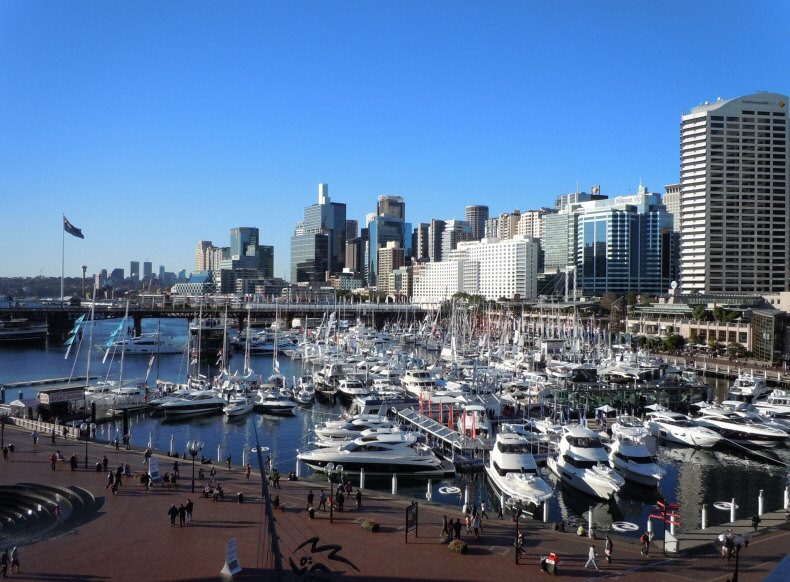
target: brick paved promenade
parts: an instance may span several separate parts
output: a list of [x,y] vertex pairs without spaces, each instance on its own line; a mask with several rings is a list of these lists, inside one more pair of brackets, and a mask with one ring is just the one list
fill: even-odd
[[[127,478],[117,496],[105,489],[107,474],[94,471],[95,462],[106,453],[111,467],[128,462],[134,472],[143,470],[143,453],[90,444],[90,470],[83,469],[84,442],[41,439],[34,448],[28,432],[5,426],[5,442],[15,442],[15,450],[0,468],[0,486],[24,482],[80,486],[91,491],[103,504],[92,520],[72,526],[67,519],[55,537],[21,548],[21,572],[12,578],[50,582],[121,580],[221,580],[225,542],[236,537],[241,571],[234,580],[269,580],[275,577],[265,566],[269,561],[267,534],[263,522],[260,476],[247,481],[241,469],[217,466],[219,480],[227,494],[225,500],[217,503],[201,497],[203,483],[198,481],[196,494],[190,492],[191,462],[181,461],[181,480],[177,488],[158,486],[148,493],[136,480]],[[280,498],[283,509],[275,512],[287,580],[316,579],[324,567],[332,572],[327,579],[370,580],[435,580],[460,581],[550,579],[538,567],[539,556],[555,551],[561,559],[559,579],[585,580],[603,577],[644,581],[724,581],[731,577],[736,563],[723,561],[712,541],[718,530],[702,533],[695,551],[665,558],[655,545],[649,558],[641,558],[637,541],[615,537],[614,562],[607,567],[603,558],[603,541],[595,541],[600,571],[584,568],[590,540],[569,533],[562,534],[546,529],[539,522],[527,522],[527,554],[516,566],[512,544],[515,525],[508,520],[486,519],[480,541],[463,534],[470,547],[467,555],[452,554],[438,538],[442,514],[455,519],[460,513],[458,508],[420,501],[419,536],[404,543],[404,511],[412,500],[364,491],[362,510],[349,509],[335,513],[335,523],[329,523],[328,513],[318,512],[314,520],[308,519],[306,496],[311,488],[317,497],[322,484],[317,481],[281,482],[282,488],[271,491]],[[764,527],[740,555],[740,582],[759,581],[790,551],[790,529],[764,518]],[[166,510],[173,504],[185,503],[188,497],[195,501],[194,521],[185,527],[170,527]],[[48,460],[56,447],[68,458],[73,453],[79,454],[79,469],[72,472],[66,462],[52,472]],[[376,534],[363,530],[359,523],[373,517],[382,527]],[[163,456],[160,461],[161,472],[171,470],[173,460]],[[236,503],[236,491],[244,492],[245,504]],[[320,548],[325,545],[340,546],[336,551]]]

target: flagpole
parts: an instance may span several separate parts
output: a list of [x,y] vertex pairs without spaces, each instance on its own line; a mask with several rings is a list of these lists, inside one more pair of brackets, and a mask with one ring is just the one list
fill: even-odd
[[60,297],[60,305],[61,309],[63,308],[64,286],[64,276],[65,254],[65,229],[63,226],[63,221],[65,221],[65,215],[62,215],[62,222],[61,226],[62,234],[62,249],[61,274]]

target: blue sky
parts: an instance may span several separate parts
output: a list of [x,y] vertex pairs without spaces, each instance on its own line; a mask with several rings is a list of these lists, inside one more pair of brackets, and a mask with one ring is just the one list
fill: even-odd
[[759,91],[790,92],[787,2],[459,2],[426,1],[222,2],[49,2],[5,0],[0,6],[0,183],[2,212],[0,276],[58,276],[61,269],[61,213],[86,234],[83,241],[67,235],[65,271],[70,276],[121,266],[128,272],[130,260],[149,260],[170,270],[192,269],[195,245],[201,239],[228,246],[231,227],[258,226],[263,244],[275,245],[275,275],[289,276],[290,237],[306,206],[317,201],[318,182],[329,183],[331,200],[347,203],[348,217],[363,222],[380,194],[403,195],[409,222],[462,218],[467,204],[488,204],[492,214],[550,206],[557,195],[598,184],[610,196],[636,192],[640,179],[655,193],[679,179],[679,127],[681,114],[705,100],[726,99]]

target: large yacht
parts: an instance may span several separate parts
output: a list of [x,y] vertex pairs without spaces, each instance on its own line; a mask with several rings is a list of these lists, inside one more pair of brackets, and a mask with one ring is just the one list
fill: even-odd
[[753,372],[745,372],[741,371],[728,391],[727,400],[746,402],[751,404],[762,396],[771,392],[771,388],[767,384],[765,378],[756,377]]
[[213,390],[205,390],[203,391],[194,391],[182,398],[178,398],[161,403],[158,408],[168,416],[177,416],[181,417],[192,415],[215,413],[221,412],[227,402],[216,394]]
[[458,432],[474,438],[487,438],[493,434],[491,423],[484,406],[477,404],[468,404],[463,407],[462,413],[458,415],[456,423]]
[[358,436],[364,430],[375,428],[394,428],[398,427],[398,423],[384,416],[369,414],[361,414],[348,418],[344,418],[333,421],[327,421],[322,424],[315,426],[315,432],[318,437],[323,440],[332,439],[343,440],[352,439]]
[[450,467],[445,466],[430,448],[420,443],[414,433],[402,432],[389,432],[360,437],[336,447],[321,447],[297,454],[297,458],[316,470],[323,471],[328,463],[342,464],[345,472],[358,474],[362,468],[366,474],[379,474],[383,475],[404,474],[419,476],[442,476],[453,471]]
[[431,395],[437,388],[436,382],[432,375],[428,371],[423,368],[408,369],[401,378],[401,384],[406,391],[417,397],[421,397],[425,398]]
[[504,432],[498,434],[485,469],[488,479],[496,490],[502,493],[507,503],[511,505],[520,502],[532,506],[536,506],[550,498],[553,494],[552,488],[540,477],[535,460],[532,453],[532,443],[528,437],[512,432]]
[[720,434],[708,428],[699,425],[687,416],[680,413],[662,410],[648,413],[648,417],[644,424],[650,434],[661,439],[698,448],[710,448],[717,444],[722,438]]
[[790,438],[790,434],[780,429],[761,422],[749,416],[733,410],[728,410],[718,407],[711,406],[700,409],[701,415],[695,420],[699,425],[709,428],[728,440],[744,446],[773,447],[783,443]]
[[103,343],[99,346],[101,350],[120,353],[122,349],[125,356],[140,355],[183,353],[185,347],[174,344],[173,336],[164,337],[155,332],[142,334],[138,336],[125,336],[114,340],[107,345]]
[[640,439],[633,439],[626,436],[619,436],[612,441],[609,456],[609,460],[611,467],[628,481],[654,488],[666,473],[665,469],[659,465]]
[[609,499],[623,487],[625,481],[623,477],[615,472],[609,465],[608,455],[602,445],[599,436],[589,429],[576,425],[563,427],[562,436],[559,443],[559,451],[557,457],[548,457],[547,462],[548,467],[565,483],[587,494],[605,499]]
[[223,412],[227,418],[232,418],[239,417],[245,415],[253,410],[253,405],[252,401],[249,397],[242,395],[236,395],[231,397],[227,403],[223,408]]
[[342,398],[349,402],[357,397],[369,394],[369,390],[364,385],[361,380],[355,378],[347,377],[339,380],[337,387],[337,394]]
[[294,416],[296,407],[299,405],[278,391],[270,390],[259,390],[257,395],[253,399],[253,409],[257,412],[278,416]]

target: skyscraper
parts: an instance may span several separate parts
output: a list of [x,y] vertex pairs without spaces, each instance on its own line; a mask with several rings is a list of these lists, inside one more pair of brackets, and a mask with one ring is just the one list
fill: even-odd
[[377,209],[377,216],[392,216],[405,221],[405,203],[402,197],[398,196],[382,195],[378,196]]
[[[309,281],[314,282],[325,281],[327,271],[334,273],[341,272],[345,263],[346,239],[346,204],[331,202],[328,191],[328,185],[321,183],[319,187],[319,203],[304,208],[304,221],[297,224],[292,241],[292,260],[291,269],[292,283]],[[310,252],[326,253],[326,257],[309,256]],[[292,279],[296,276],[305,277],[308,272],[313,279]],[[326,237],[326,242],[322,241],[317,237]],[[298,240],[304,236],[306,240]]]
[[144,263],[143,261],[143,278],[146,279],[151,278],[153,274],[152,264],[153,263],[149,261],[145,261]]
[[788,289],[790,270],[787,242],[790,237],[790,200],[788,196],[789,162],[787,151],[788,123],[788,96],[765,92],[737,98],[702,104],[681,117],[681,266],[681,288],[683,292],[698,291],[712,293],[742,292],[761,293],[778,292]]
[[139,261],[130,261],[130,278],[139,280],[140,276],[140,265]]
[[465,210],[465,217],[471,228],[471,232],[472,240],[479,240],[485,237],[485,225],[486,221],[489,217],[489,210],[488,206],[480,205],[468,205]]

